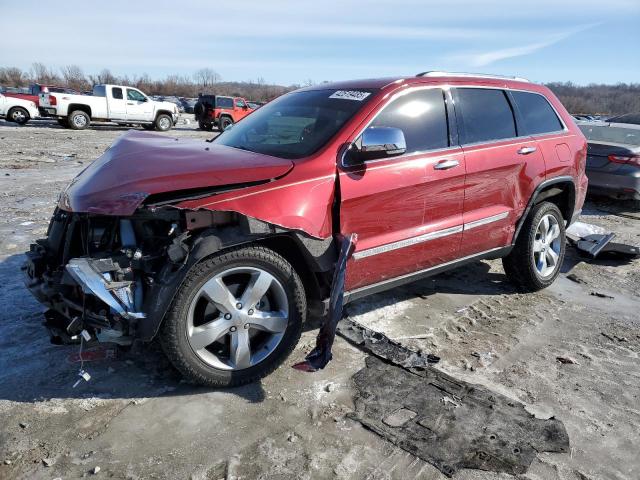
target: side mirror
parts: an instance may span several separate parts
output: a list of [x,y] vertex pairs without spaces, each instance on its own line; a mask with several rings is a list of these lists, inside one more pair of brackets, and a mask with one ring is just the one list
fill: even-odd
[[388,158],[401,155],[406,152],[406,141],[402,129],[391,127],[367,127],[358,141],[353,143],[346,153],[343,162],[346,165],[352,165],[371,160]]

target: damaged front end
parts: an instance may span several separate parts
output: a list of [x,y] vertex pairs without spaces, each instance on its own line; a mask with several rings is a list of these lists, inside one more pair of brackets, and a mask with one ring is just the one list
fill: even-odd
[[52,217],[46,237],[32,244],[23,267],[26,285],[33,295],[49,309],[45,314],[45,322],[55,343],[67,343],[85,327],[99,339],[122,344],[130,344],[141,322],[147,317],[146,297],[157,281],[162,281],[159,275],[170,270],[179,271],[186,254],[180,245],[183,219],[180,211],[139,212],[127,218],[83,213],[71,213],[58,208]]

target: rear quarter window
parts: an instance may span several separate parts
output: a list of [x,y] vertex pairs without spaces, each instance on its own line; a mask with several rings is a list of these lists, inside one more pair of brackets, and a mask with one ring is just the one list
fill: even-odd
[[539,94],[535,93],[516,91],[510,91],[524,125],[524,132],[520,133],[531,135],[548,133],[561,131],[564,128],[557,115],[545,97]]
[[499,140],[516,137],[516,127],[513,112],[504,91],[497,89],[467,88],[456,88],[456,107],[460,109],[462,120],[462,142],[468,144]]
[[219,108],[227,108],[232,109],[233,107],[233,98],[229,97],[216,97],[216,107]]

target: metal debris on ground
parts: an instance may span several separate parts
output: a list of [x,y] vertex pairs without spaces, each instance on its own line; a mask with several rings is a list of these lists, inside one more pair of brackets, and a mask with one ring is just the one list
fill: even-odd
[[376,357],[367,357],[365,368],[355,374],[354,379],[357,391],[355,412],[349,416],[397,446],[433,465],[449,477],[463,467],[514,474],[525,473],[538,452],[569,452],[569,438],[562,422],[553,418],[545,420],[538,419],[524,409],[524,405],[480,386],[463,382],[433,368],[419,370],[399,368]]

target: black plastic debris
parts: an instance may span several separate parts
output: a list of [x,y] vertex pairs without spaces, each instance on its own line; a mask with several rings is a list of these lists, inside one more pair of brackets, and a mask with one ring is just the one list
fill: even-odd
[[332,358],[331,348],[334,342],[337,324],[341,320],[343,311],[344,290],[347,260],[351,257],[357,241],[357,234],[352,234],[342,238],[341,241],[340,251],[332,282],[328,314],[320,330],[316,339],[316,347],[306,356],[305,361],[293,365],[293,368],[304,371],[313,372],[324,368]]
[[538,452],[569,452],[569,438],[562,422],[553,418],[544,420],[536,418],[525,410],[522,404],[482,387],[458,380],[433,368],[408,371],[374,357],[367,357],[365,368],[355,374],[354,381],[358,392],[355,399],[356,409],[350,416],[377,434],[410,453],[433,465],[449,477],[461,468],[469,468],[514,474],[525,473]]
[[421,352],[415,352],[410,350],[379,332],[375,332],[346,317],[338,326],[337,332],[341,336],[356,346],[370,353],[379,358],[407,369],[420,369],[439,362],[441,357],[430,354],[424,354]]
[[611,241],[615,238],[615,233],[606,231],[600,227],[582,222],[576,222],[567,229],[566,234],[568,240],[573,245],[581,252],[593,258],[606,256],[613,257],[633,257],[640,256],[640,248],[636,246]]

